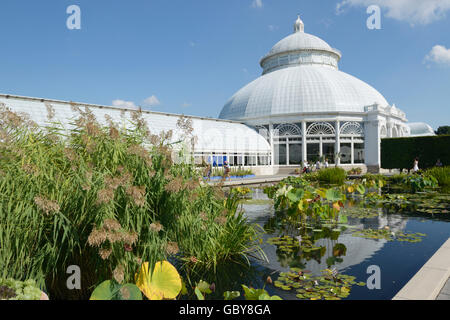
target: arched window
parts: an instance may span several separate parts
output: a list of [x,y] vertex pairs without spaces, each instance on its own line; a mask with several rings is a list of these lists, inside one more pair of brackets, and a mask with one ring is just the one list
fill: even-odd
[[360,123],[356,122],[347,122],[341,127],[340,132],[343,135],[351,135],[362,136],[364,135],[364,131],[363,128]]
[[335,135],[336,133],[334,128],[330,123],[324,122],[320,122],[318,123],[314,123],[309,126],[307,130],[307,135]]
[[277,126],[275,130],[277,132],[279,132],[275,134],[279,136],[279,137],[288,136],[301,136],[302,134],[301,130],[297,125],[293,124],[283,124],[278,126]]
[[386,138],[387,136],[387,131],[386,126],[382,125],[380,129],[380,134],[381,138]]
[[392,129],[392,137],[396,138],[394,137],[399,137],[398,131],[396,127],[394,126]]

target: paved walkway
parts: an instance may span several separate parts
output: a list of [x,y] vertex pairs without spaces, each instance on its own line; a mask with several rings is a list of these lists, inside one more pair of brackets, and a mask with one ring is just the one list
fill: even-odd
[[419,271],[400,291],[392,300],[432,300],[450,298],[450,286],[449,282],[450,272],[450,237],[441,247]]
[[449,278],[438,296],[436,300],[450,300],[450,278]]
[[[224,182],[224,186],[228,187],[233,186],[239,186],[258,185],[274,183],[280,182],[282,180],[290,176],[291,175],[270,175],[266,176],[257,176],[250,178],[241,179],[237,178],[238,179],[227,180]],[[220,179],[215,181],[207,182],[212,185],[219,183],[220,183]]]

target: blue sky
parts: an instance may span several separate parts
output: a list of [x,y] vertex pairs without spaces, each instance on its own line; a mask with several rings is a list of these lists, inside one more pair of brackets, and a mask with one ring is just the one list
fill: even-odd
[[[240,88],[261,74],[259,60],[277,42],[291,33],[297,13],[301,14],[307,32],[320,37],[344,53],[339,68],[369,83],[382,93],[388,101],[405,111],[410,122],[425,121],[435,128],[441,125],[450,125],[450,16],[450,0],[406,0],[402,1],[370,0],[173,0],[43,0],[39,1],[19,0],[1,0],[0,5],[0,61],[1,67],[0,92],[4,93],[102,104],[123,103],[139,105],[152,105],[150,110],[213,117],[217,117],[226,101]],[[370,30],[366,27],[367,7],[371,4],[379,4],[382,12],[381,30]],[[75,4],[81,8],[81,30],[70,30],[66,27],[67,7]]]

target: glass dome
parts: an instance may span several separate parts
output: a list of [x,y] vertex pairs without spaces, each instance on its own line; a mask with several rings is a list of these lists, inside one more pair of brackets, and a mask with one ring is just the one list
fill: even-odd
[[385,98],[376,90],[366,83],[346,73],[339,71],[338,65],[341,55],[339,51],[334,49],[321,39],[315,36],[305,33],[303,23],[299,17],[294,25],[294,33],[277,43],[261,61],[261,65],[264,71],[262,76],[250,83],[233,95],[223,108],[219,118],[243,121],[257,118],[306,113],[323,112],[365,112],[364,106],[377,104],[385,108],[389,105]]

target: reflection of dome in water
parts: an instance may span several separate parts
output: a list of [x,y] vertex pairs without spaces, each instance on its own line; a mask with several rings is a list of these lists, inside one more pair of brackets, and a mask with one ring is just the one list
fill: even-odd
[[[383,248],[388,241],[383,239],[377,239],[377,240],[355,237],[350,233],[346,233],[339,236],[338,243],[344,244],[347,249],[346,255],[342,257],[343,261],[342,263],[338,263],[332,267],[338,270],[342,270],[352,266],[357,265],[372,257],[377,252]],[[392,232],[397,232],[403,230],[406,226],[407,221],[398,216],[380,216],[378,218],[374,218],[372,223],[368,226],[373,229],[382,229],[388,226]],[[315,261],[308,261],[306,264],[306,268],[314,273],[318,273],[322,270],[328,267],[326,263],[327,256],[332,255],[333,246],[331,240],[323,239],[316,242],[315,246],[325,246],[327,250],[326,256],[323,257],[320,264]],[[360,224],[361,225],[354,225],[359,229],[364,229],[364,225]],[[333,241],[334,245],[337,241]]]

